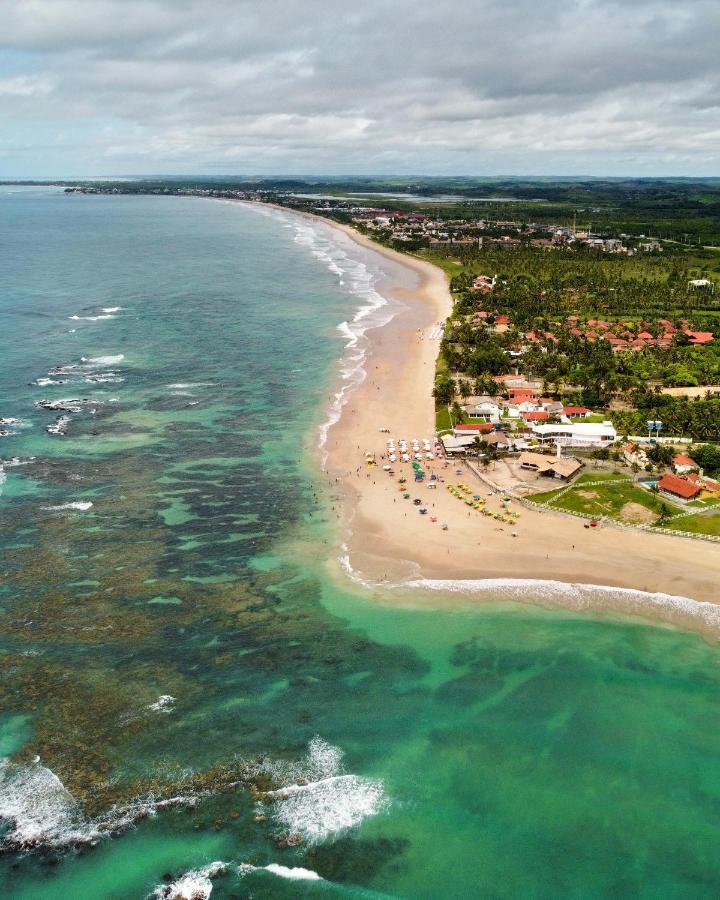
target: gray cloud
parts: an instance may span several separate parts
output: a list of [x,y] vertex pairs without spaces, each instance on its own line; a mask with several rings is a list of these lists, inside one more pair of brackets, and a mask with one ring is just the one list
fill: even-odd
[[[596,0],[544,3],[533,0],[414,0],[369,0],[346,11],[327,0],[67,0],[0,0],[0,174],[144,172],[465,172],[571,172],[716,174],[720,160],[720,72],[715,45],[720,34],[720,5],[714,0]],[[31,144],[50,148],[18,156],[14,148]]]

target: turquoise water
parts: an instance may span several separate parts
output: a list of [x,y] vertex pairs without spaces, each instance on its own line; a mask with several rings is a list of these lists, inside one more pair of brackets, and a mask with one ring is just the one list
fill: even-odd
[[[0,317],[3,339],[0,417],[21,419],[0,442],[4,465],[0,604],[0,801],[5,851],[0,860],[3,897],[141,898],[184,877],[217,897],[617,897],[697,897],[716,893],[720,879],[717,846],[720,788],[717,648],[692,635],[630,622],[610,622],[501,602],[473,611],[391,609],[329,582],[323,571],[330,525],[303,448],[325,416],[333,370],[344,344],[336,326],[366,301],[368,269],[307,225],[230,204],[156,197],[68,197],[51,190],[0,194]],[[33,407],[35,400],[89,400],[71,413],[64,437],[44,432],[60,412]],[[217,860],[226,864],[207,881],[202,869]],[[299,846],[281,846],[298,833]]]

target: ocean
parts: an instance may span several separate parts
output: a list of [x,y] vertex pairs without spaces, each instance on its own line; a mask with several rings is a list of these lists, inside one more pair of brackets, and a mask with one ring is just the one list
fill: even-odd
[[384,299],[382,263],[324,225],[238,204],[177,197],[69,196],[56,189],[0,187],[0,431],[0,562],[0,894],[7,898],[284,897],[702,897],[716,893],[720,882],[717,842],[720,801],[720,656],[716,644],[671,628],[513,603],[502,595],[481,606],[390,606],[327,574],[335,517],[332,490],[317,467],[317,449],[361,369],[364,332],[394,312]]

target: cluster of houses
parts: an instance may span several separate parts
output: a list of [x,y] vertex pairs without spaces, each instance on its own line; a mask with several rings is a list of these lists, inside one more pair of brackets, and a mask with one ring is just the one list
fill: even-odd
[[[592,231],[545,223],[526,223],[510,220],[462,219],[449,219],[416,212],[372,207],[358,207],[332,200],[332,206],[350,214],[355,224],[361,224],[370,231],[389,230],[394,241],[406,242],[426,239],[428,247],[470,244],[483,248],[511,248],[528,245],[545,249],[572,249],[582,247],[607,253],[633,255],[638,252],[654,252],[663,249],[658,241],[637,241],[629,235],[623,235],[619,238],[603,236]],[[317,212],[328,212],[331,201],[325,200]]]
[[[558,322],[554,331],[534,330],[524,333],[516,348],[519,352],[531,345],[547,346],[558,342],[563,334],[591,342],[606,341],[614,352],[637,352],[652,348],[667,349],[676,344],[680,336],[691,345],[706,345],[714,342],[714,334],[710,332],[693,330],[688,319],[681,320],[678,325],[665,318],[652,322],[605,321],[601,319],[591,319],[583,323],[578,316],[570,315],[562,323]],[[482,326],[499,334],[508,332],[512,326],[510,316],[497,312],[481,308],[473,313],[472,320],[477,326]],[[486,295],[492,294],[497,282],[497,278],[478,274],[470,288],[471,292]]]
[[594,415],[592,410],[583,406],[568,405],[549,397],[542,396],[540,390],[526,382],[519,386],[517,382],[523,382],[522,376],[495,376],[496,382],[505,389],[508,397],[485,395],[471,398],[464,407],[464,413],[470,421],[456,426],[456,431],[469,433],[486,434],[512,429],[516,439],[537,443],[568,447],[585,447],[589,448],[609,446],[618,438],[611,421],[589,421]]
[[[470,398],[463,409],[467,421],[455,423],[451,434],[442,439],[449,454],[464,453],[476,445],[477,439],[499,451],[524,451],[532,447],[573,448],[591,449],[611,446],[617,439],[617,433],[611,421],[590,421],[594,413],[586,407],[565,405],[551,398],[541,396],[539,389],[530,386],[516,387],[509,385],[506,397],[486,395]],[[505,387],[507,381],[523,380],[515,376],[497,376],[497,380]]]
[[[652,347],[665,348],[671,347],[679,334],[685,335],[689,343],[701,345],[711,343],[714,339],[713,332],[702,332],[691,330],[689,320],[682,320],[678,326],[666,318],[660,319],[657,323],[641,322],[636,324],[617,320],[609,322],[599,319],[592,319],[583,325],[577,316],[568,316],[565,321],[565,327],[572,336],[582,338],[590,342],[604,340],[610,344],[614,352],[637,351]],[[525,335],[529,341],[557,341],[557,335],[547,332],[541,335],[532,332]]]

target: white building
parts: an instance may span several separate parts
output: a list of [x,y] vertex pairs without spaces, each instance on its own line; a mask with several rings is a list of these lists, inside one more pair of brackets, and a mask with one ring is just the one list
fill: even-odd
[[474,419],[480,419],[489,423],[495,423],[500,421],[501,407],[493,401],[483,401],[474,406],[465,407],[469,416]]
[[596,423],[540,424],[532,427],[533,434],[542,444],[549,443],[567,447],[598,447],[609,446],[617,440],[617,432],[610,421],[605,421],[601,423]]

